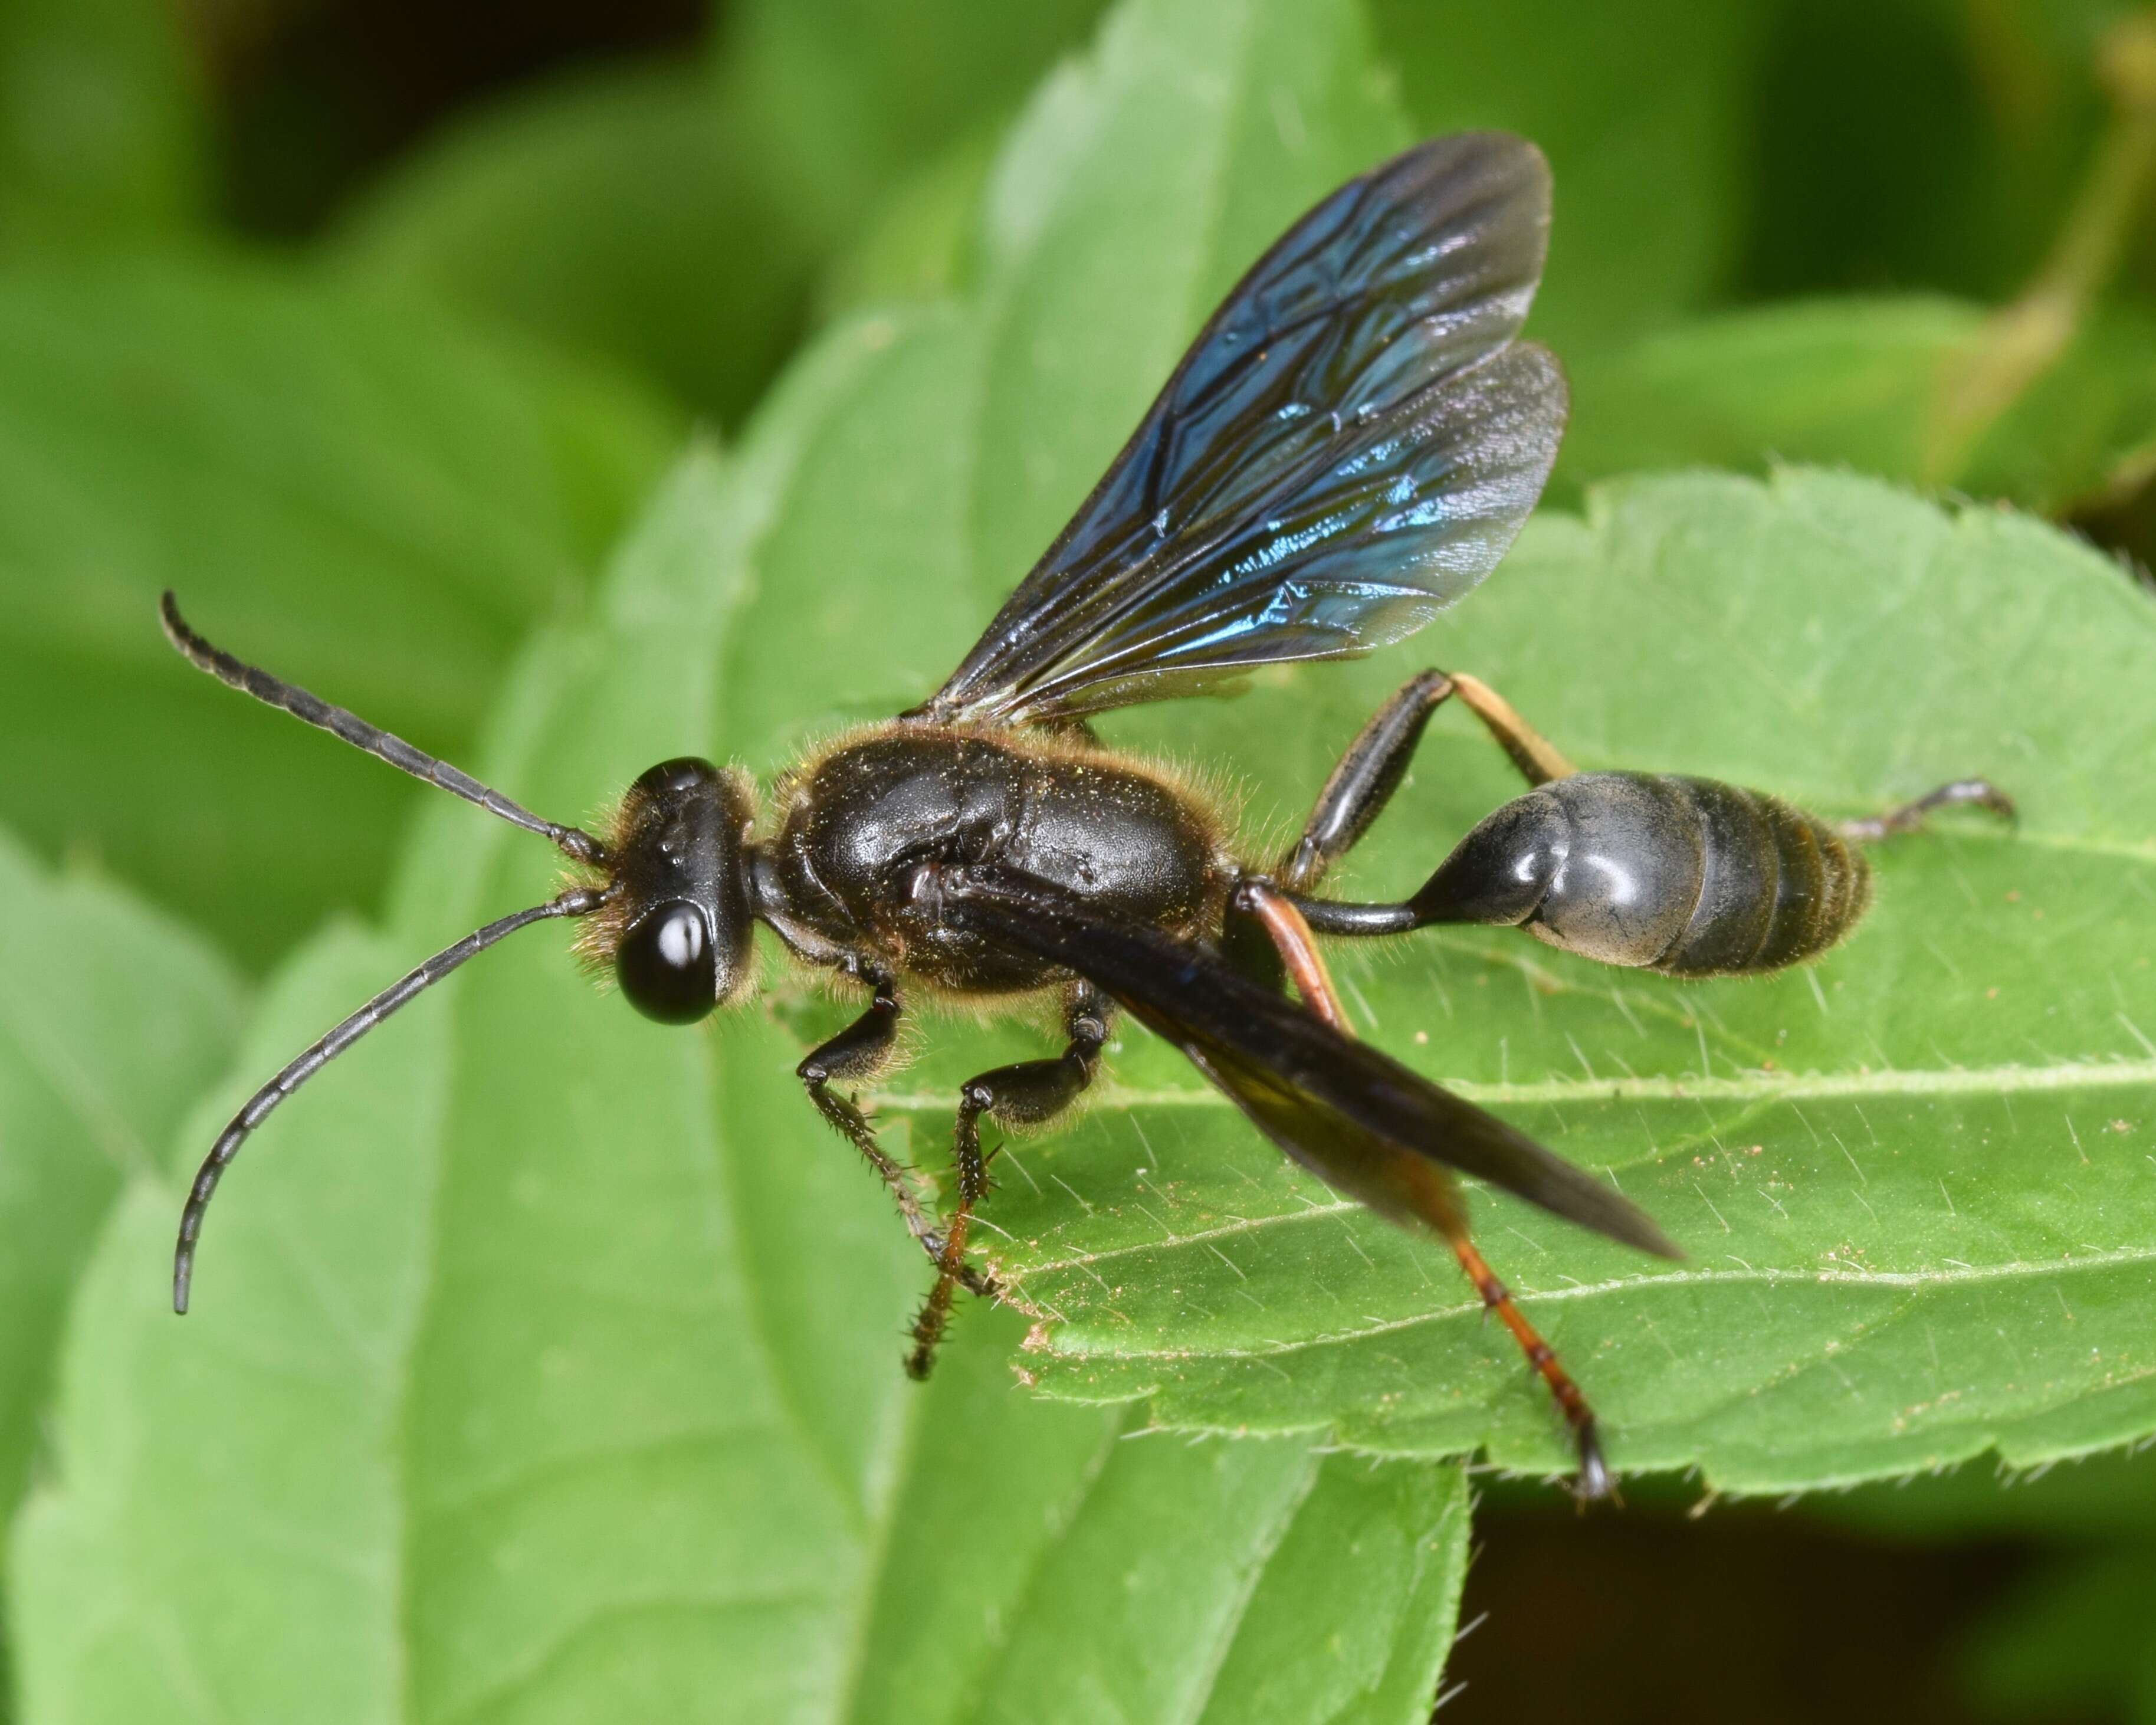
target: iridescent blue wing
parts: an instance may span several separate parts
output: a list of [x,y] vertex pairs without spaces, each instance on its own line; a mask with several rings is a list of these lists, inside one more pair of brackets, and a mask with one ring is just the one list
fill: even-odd
[[1251,269],[1216,313],[1095,491],[921,715],[1004,722],[1050,719],[1205,690],[1260,663],[1357,654],[1410,634],[1488,573],[1510,543],[1546,480],[1566,414],[1563,378],[1547,352],[1514,340],[1541,275],[1548,217],[1548,171],[1534,146],[1503,133],[1468,133],[1430,141],[1343,187],[1306,216]]

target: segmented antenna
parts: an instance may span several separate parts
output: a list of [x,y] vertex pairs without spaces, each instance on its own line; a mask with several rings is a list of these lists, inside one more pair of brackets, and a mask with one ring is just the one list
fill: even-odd
[[[605,906],[617,889],[611,884],[603,888],[573,886],[547,902],[495,920],[433,956],[312,1044],[254,1094],[222,1132],[192,1182],[182,1214],[174,1260],[173,1306],[177,1313],[187,1312],[194,1253],[207,1209],[223,1174],[246,1139],[285,1098],[389,1015],[472,957],[517,930],[539,921],[588,915]],[[579,829],[545,821],[459,770],[360,718],[213,646],[187,626],[170,590],[162,594],[161,608],[165,631],[175,647],[194,665],[223,682],[548,840],[579,864],[603,867],[608,859],[600,841]]]
[[207,1208],[223,1172],[249,1136],[275,1107],[332,1060],[403,1005],[470,958],[510,934],[536,922],[588,914],[598,908],[606,896],[602,891],[577,887],[542,905],[517,911],[488,924],[432,957],[341,1023],[297,1056],[256,1092],[224,1128],[196,1175],[183,1210],[176,1250],[173,1280],[173,1308],[180,1315],[187,1311],[194,1250]]
[[181,616],[173,592],[163,592],[160,608],[165,631],[174,647],[196,666],[234,688],[320,728],[412,775],[462,798],[525,829],[547,838],[577,862],[602,866],[606,854],[599,840],[579,829],[546,821],[449,763],[425,753],[396,736],[225,652],[197,634]]

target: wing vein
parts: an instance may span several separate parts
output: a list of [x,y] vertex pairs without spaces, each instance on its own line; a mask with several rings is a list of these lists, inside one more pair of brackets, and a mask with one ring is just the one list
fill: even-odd
[[1562,374],[1547,352],[1515,340],[1542,270],[1548,211],[1548,169],[1532,146],[1501,133],[1473,133],[1433,141],[1351,182],[1310,212],[1245,275],[1202,331],[1116,461],[943,688],[916,713],[945,721],[1014,723],[1062,719],[1141,701],[1209,691],[1260,664],[1354,654],[1404,637],[1481,580],[1506,551],[1546,480],[1566,413]]

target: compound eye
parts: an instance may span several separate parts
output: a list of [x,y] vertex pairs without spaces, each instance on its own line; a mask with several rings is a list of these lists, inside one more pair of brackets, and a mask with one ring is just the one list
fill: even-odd
[[629,930],[619,945],[615,959],[618,979],[628,1001],[643,1014],[662,1024],[685,1024],[697,1021],[713,1011],[718,998],[716,955],[705,916],[696,905],[677,900],[652,908]]

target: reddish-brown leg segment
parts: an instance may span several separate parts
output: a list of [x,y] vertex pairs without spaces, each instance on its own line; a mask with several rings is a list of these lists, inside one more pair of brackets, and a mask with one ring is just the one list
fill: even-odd
[[986,1190],[985,1160],[981,1153],[978,1134],[978,1111],[962,1110],[953,1153],[957,1178],[957,1201],[947,1219],[937,1279],[912,1329],[914,1346],[905,1363],[908,1374],[917,1381],[927,1379],[948,1322],[952,1300],[966,1267],[965,1256],[972,1212]]
[[1450,675],[1452,691],[1477,716],[1530,783],[1537,785],[1573,776],[1576,770],[1568,759],[1537,734],[1501,696],[1479,679],[1463,672]]
[[1580,1463],[1574,1492],[1584,1502],[1613,1496],[1613,1484],[1599,1448],[1595,1416],[1579,1389],[1563,1369],[1553,1351],[1532,1327],[1463,1230],[1450,1239],[1457,1258],[1489,1310],[1495,1312],[1546,1384],[1573,1433]]
[[1270,939],[1305,1008],[1343,1036],[1353,1034],[1332,986],[1321,949],[1301,913],[1278,890],[1262,880],[1245,880],[1237,890],[1237,906],[1255,918]]
[[[1595,1417],[1584,1395],[1474,1245],[1455,1206],[1451,1207],[1455,1222],[1444,1229],[1449,1243],[1488,1310],[1495,1312],[1544,1381],[1572,1431],[1580,1463],[1574,1491],[1584,1502],[1612,1496],[1612,1481],[1599,1448]],[[1238,888],[1237,902],[1266,930],[1306,1008],[1342,1035],[1353,1034],[1334,991],[1315,936],[1294,904],[1265,881],[1248,880]]]

